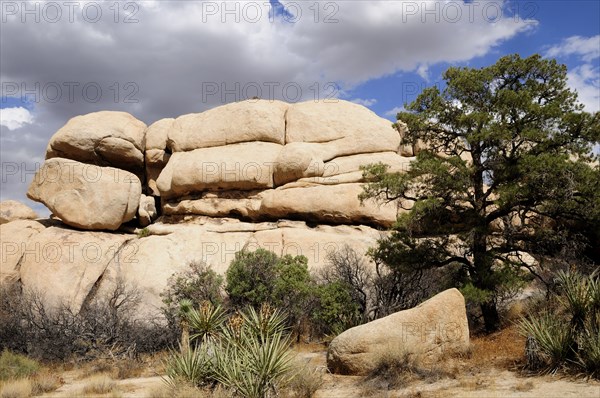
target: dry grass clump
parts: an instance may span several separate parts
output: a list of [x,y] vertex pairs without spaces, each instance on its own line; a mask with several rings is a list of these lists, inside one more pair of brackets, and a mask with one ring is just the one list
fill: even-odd
[[316,368],[299,362],[298,360],[293,366],[292,372],[294,375],[285,387],[284,391],[282,391],[282,396],[286,398],[311,398],[323,383],[323,372]]
[[107,374],[99,374],[89,378],[86,383],[83,389],[83,392],[89,394],[105,394],[109,393],[114,392],[117,386],[116,382]]
[[213,389],[202,389],[186,383],[183,383],[175,385],[169,385],[165,384],[151,390],[146,398],[229,398],[232,396],[226,390],[219,386]]
[[4,383],[0,391],[0,398],[30,398],[33,394],[33,387],[30,379],[25,378],[23,379],[15,380]]
[[94,361],[86,365],[82,373],[81,378],[87,378],[99,374],[105,374],[109,375],[114,379],[120,380],[125,379],[140,377],[144,371],[145,367],[144,363],[141,360],[129,359],[103,360]]
[[472,391],[485,389],[490,387],[493,385],[493,381],[487,376],[483,375],[474,375],[476,376],[471,376],[459,379],[459,387],[463,388],[463,389]]
[[441,367],[438,362],[428,362],[423,355],[419,354],[404,352],[400,354],[394,354],[398,350],[390,349],[382,351],[376,364],[372,371],[366,377],[367,386],[381,390],[392,390],[405,388],[414,381],[426,381],[431,383],[446,377],[451,377],[452,375]]
[[126,379],[140,377],[144,370],[144,366],[143,362],[133,359],[124,359],[115,362],[114,367],[112,374],[116,379]]
[[36,374],[31,380],[34,395],[40,395],[46,393],[51,392],[57,389],[61,386],[63,382],[60,377],[54,374],[53,374],[46,371]]
[[530,391],[534,388],[534,384],[533,381],[529,381],[531,380],[527,381],[521,381],[514,386],[513,388],[515,391],[524,392]]

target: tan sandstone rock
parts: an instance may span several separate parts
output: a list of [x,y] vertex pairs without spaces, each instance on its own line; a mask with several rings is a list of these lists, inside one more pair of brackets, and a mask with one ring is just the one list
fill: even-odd
[[406,354],[419,356],[423,359],[435,360],[445,353],[465,352],[469,345],[469,331],[464,298],[457,289],[449,289],[433,297],[414,308],[398,312],[388,316],[347,330],[339,335],[330,343],[327,354],[327,365],[331,371],[338,374],[357,375],[364,375],[375,369],[380,358],[384,355],[397,355],[400,359]]
[[153,197],[142,194],[140,198],[140,201],[138,210],[137,215],[140,226],[145,227],[149,225],[156,219],[158,215],[156,207],[154,198]]
[[196,149],[247,142],[261,141],[281,144],[285,144],[285,114],[289,106],[288,104],[280,101],[256,100],[245,100],[247,101],[236,102],[214,108],[201,113],[184,115],[177,118],[168,132],[168,147],[172,152],[189,151]]
[[37,173],[29,188],[27,195],[30,199],[43,203],[66,224],[78,228],[90,230],[117,230],[121,224],[134,218],[138,208],[141,192],[141,182],[133,173],[110,167],[101,167],[61,158],[53,158],[46,161]]
[[72,118],[60,129],[54,134],[48,145],[46,153],[46,159],[59,157],[102,166],[111,166],[131,171],[141,177],[143,173],[146,125],[128,113],[111,111],[102,111]]
[[17,220],[0,225],[0,283],[5,280],[18,280],[20,277],[18,265],[26,249],[27,242],[35,235],[44,230],[45,226],[38,221],[26,220]]
[[397,152],[400,144],[400,135],[389,120],[380,117],[366,107],[343,100],[325,100],[323,101],[308,101],[290,105],[286,117],[287,124],[286,131],[286,143],[296,142],[335,143],[339,146],[344,146],[346,150],[337,156],[363,153],[389,151]]
[[362,184],[354,183],[352,184],[326,185],[309,185],[302,187],[285,188],[285,187],[263,192],[260,210],[261,216],[273,219],[282,218],[293,218],[316,222],[320,222],[340,224],[361,224],[390,226],[396,221],[398,208],[395,203],[379,204],[369,200],[361,204],[357,196],[362,192]]
[[20,262],[20,275],[24,290],[40,293],[51,309],[63,304],[77,312],[106,268],[110,260],[117,255],[127,260],[133,253],[120,249],[124,242],[133,237],[129,235],[99,232],[79,231],[58,227],[49,227],[34,235],[28,239],[24,253]]
[[35,211],[28,206],[18,201],[12,200],[7,200],[0,202],[0,224],[4,224],[16,220],[20,220],[35,219],[40,218]]
[[230,190],[242,190],[265,189],[273,187],[273,166],[282,146],[278,144],[259,142],[254,142],[199,149],[188,152],[178,152],[173,154],[157,180],[157,185],[162,197],[166,198],[211,190],[225,189]]
[[156,185],[156,181],[162,170],[166,165],[170,157],[170,152],[166,152],[167,146],[168,132],[173,124],[175,119],[171,118],[164,118],[150,125],[146,131],[145,166],[146,164],[146,180],[149,191],[153,196],[161,196]]

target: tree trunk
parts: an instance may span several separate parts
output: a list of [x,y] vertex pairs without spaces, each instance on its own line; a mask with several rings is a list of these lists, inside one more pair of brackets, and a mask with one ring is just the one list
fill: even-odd
[[480,307],[482,312],[482,315],[484,320],[484,324],[486,332],[493,332],[499,330],[500,326],[500,320],[496,305],[494,302],[490,302],[486,303],[482,303]]
[[[488,255],[487,248],[489,230],[486,218],[488,213],[486,199],[484,191],[484,169],[482,165],[483,158],[481,146],[477,143],[472,143],[472,157],[475,170],[472,181],[474,190],[474,209],[478,218],[478,224],[473,231],[472,249],[473,257],[473,272],[471,276],[473,285],[477,288],[489,292],[494,292],[495,288],[493,275],[492,262]],[[500,329],[500,321],[495,301],[491,300],[480,305],[485,326],[486,332],[492,332]]]

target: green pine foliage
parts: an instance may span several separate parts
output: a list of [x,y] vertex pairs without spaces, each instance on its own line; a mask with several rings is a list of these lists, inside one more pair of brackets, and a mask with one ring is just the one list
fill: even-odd
[[587,114],[578,102],[576,93],[568,89],[566,67],[537,55],[526,58],[512,55],[500,58],[496,64],[482,68],[452,67],[444,73],[445,88],[428,87],[396,117],[403,122],[396,125],[407,143],[412,143],[421,148],[408,172],[391,173],[383,163],[363,167],[366,184],[360,198],[384,201],[397,200],[409,211],[399,217],[391,235],[382,239],[373,254],[375,260],[397,270],[410,270],[458,265],[463,269],[461,285],[477,296],[487,331],[499,329],[498,304],[507,284],[516,283],[515,279],[498,276],[507,266],[514,269],[513,276],[523,270],[535,273],[532,263],[521,255],[527,251],[539,260],[558,257],[571,242],[583,242],[580,252],[589,254],[590,243],[598,242],[600,195],[600,170],[592,146],[600,141],[600,114]]

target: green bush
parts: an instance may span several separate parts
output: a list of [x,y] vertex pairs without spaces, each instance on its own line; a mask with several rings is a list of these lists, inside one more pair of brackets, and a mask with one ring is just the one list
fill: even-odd
[[308,270],[307,257],[286,255],[280,258],[275,253],[262,249],[251,252],[244,250],[237,252],[226,273],[226,288],[232,308],[242,308],[248,305],[257,309],[264,304],[268,304],[279,309],[286,314],[288,324],[298,331],[300,326],[310,312],[314,301],[314,284]]
[[205,263],[196,261],[188,264],[189,269],[183,272],[172,275],[168,280],[167,287],[161,296],[167,312],[176,312],[180,302],[186,299],[198,304],[204,301],[208,301],[214,304],[219,304],[223,302],[222,286],[223,282],[223,278],[214,271]]
[[39,371],[40,367],[37,361],[31,359],[23,355],[13,353],[5,349],[0,355],[0,380],[18,379],[30,376]]
[[314,327],[320,333],[326,335],[336,335],[351,327],[355,326],[361,323],[362,316],[360,304],[353,300],[351,287],[345,283],[336,281],[319,285],[315,292],[318,302],[311,318]]
[[275,253],[263,249],[259,249],[253,252],[245,250],[237,252],[226,273],[226,290],[229,296],[230,301],[233,306],[239,308],[249,305],[256,308],[266,302],[272,302],[274,298],[272,291],[272,287],[277,277],[277,266],[279,259]]

